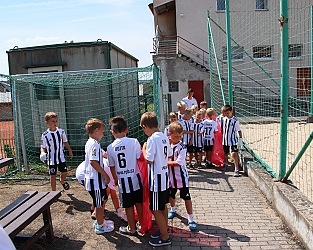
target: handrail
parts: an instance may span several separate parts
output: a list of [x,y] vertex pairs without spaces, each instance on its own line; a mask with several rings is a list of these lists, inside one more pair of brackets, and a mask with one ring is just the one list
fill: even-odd
[[[159,43],[160,40],[166,40],[173,39],[177,40],[177,45],[178,49],[177,50],[177,54],[180,54],[181,50],[180,49],[182,46],[180,42],[180,40],[182,40],[191,45],[195,48],[201,51],[202,53],[202,58],[201,62],[204,67],[205,67],[205,56],[206,54],[208,59],[209,57],[209,53],[201,48],[182,37],[180,36],[157,36],[152,40],[154,40],[154,44],[153,49],[154,47],[154,53],[156,54],[158,53],[156,41],[157,42]],[[267,87],[262,84],[236,68],[233,66],[232,68],[240,74],[246,77],[260,86],[266,89],[272,93],[278,95],[280,94],[274,92],[274,91]],[[195,62],[199,61],[198,59],[192,58]],[[224,61],[218,58],[217,58],[220,62],[224,63]],[[190,49],[194,51],[196,50]]]

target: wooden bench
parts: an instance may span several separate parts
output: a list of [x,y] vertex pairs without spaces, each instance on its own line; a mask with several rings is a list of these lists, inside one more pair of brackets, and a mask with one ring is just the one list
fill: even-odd
[[14,159],[12,158],[0,158],[0,168],[2,168],[14,163]]
[[0,223],[3,227],[13,242],[21,238],[25,239],[25,236],[17,235],[27,226],[41,214],[43,215],[43,226],[36,232],[31,236],[26,238],[27,239],[19,249],[28,249],[44,232],[46,235],[46,239],[48,244],[52,244],[54,242],[54,238],[51,215],[50,209],[50,205],[54,202],[61,196],[61,192],[59,191],[46,192],[28,191],[16,200],[6,207],[0,211]]

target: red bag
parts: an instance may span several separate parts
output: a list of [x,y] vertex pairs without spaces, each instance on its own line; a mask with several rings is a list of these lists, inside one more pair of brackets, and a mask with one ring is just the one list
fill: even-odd
[[[141,161],[137,161],[142,177],[143,191],[143,215],[140,233],[144,234],[149,231],[152,227],[152,213],[149,208],[149,194],[148,175],[148,166],[145,160]],[[135,206],[135,219],[138,220],[138,215]]]
[[221,166],[223,164],[224,160],[224,151],[222,143],[222,134],[220,124],[218,124],[218,130],[214,135],[214,143],[212,151],[212,156],[211,160],[213,164],[217,166]]

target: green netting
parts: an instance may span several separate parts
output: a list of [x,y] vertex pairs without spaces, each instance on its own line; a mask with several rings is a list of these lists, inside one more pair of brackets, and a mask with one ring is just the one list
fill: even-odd
[[[281,42],[280,25],[278,21],[280,17],[280,1],[236,1],[230,3],[230,29],[232,53],[232,72],[233,104],[235,108],[236,114],[240,121],[244,139],[247,149],[275,176],[279,176],[280,160],[280,138],[281,134],[280,125],[280,70],[281,66],[280,53]],[[289,29],[289,87],[288,110],[288,134],[287,171],[292,164],[313,129],[313,124],[306,122],[312,106],[311,72],[312,62],[312,26],[312,19],[311,10],[312,1],[300,0],[296,1],[289,1],[289,17],[288,21]],[[209,42],[210,68],[212,72],[211,90],[213,103],[213,107],[220,109],[223,99],[221,89],[223,89],[228,104],[228,87],[226,35],[225,13],[211,12],[208,21],[211,26],[209,30]],[[312,157],[313,149],[311,144],[306,150],[290,177],[293,183],[309,198],[313,200],[313,178]],[[260,6],[256,6],[257,2],[265,3]]]
[[155,111],[160,118],[158,79],[158,68],[153,66],[143,68],[85,71],[28,75],[12,76],[12,88],[15,107],[14,120],[17,128],[15,142],[17,146],[16,159],[20,169],[30,169],[40,164],[39,158],[41,134],[48,128],[43,119],[46,112],[51,111],[57,113],[59,127],[65,130],[70,145],[75,156],[73,160],[67,159],[69,167],[76,167],[84,158],[84,146],[88,138],[85,128],[87,120],[93,117],[100,119],[107,125],[101,145],[104,149],[114,140],[109,130],[108,119],[120,115],[125,116],[129,130],[128,136],[137,138],[142,143],[147,139],[139,125],[141,115],[147,111]]
[[[5,75],[0,75],[0,113],[1,117],[0,126],[0,158],[10,157],[8,158],[14,157],[15,153],[14,154],[15,149],[14,142],[14,132],[13,111],[11,95],[10,77]],[[4,173],[7,169],[5,168],[0,170],[0,175]]]

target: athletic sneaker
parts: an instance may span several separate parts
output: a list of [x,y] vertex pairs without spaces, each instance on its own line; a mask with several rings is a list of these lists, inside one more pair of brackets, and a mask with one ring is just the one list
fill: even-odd
[[166,240],[164,240],[160,237],[159,237],[155,239],[151,239],[149,242],[150,245],[155,246],[163,246],[172,244],[172,240],[169,238]]
[[118,212],[117,211],[113,213],[115,214],[120,218],[126,222],[128,222],[127,216],[125,215],[127,214],[122,211]]
[[[161,235],[161,233],[159,229],[158,231],[157,231],[153,233],[152,233],[150,237],[153,239],[156,239],[160,237]],[[170,234],[169,228],[167,231],[168,231],[168,234]]]
[[197,224],[193,221],[188,223],[189,227],[190,230],[193,231],[197,230]]
[[234,170],[234,175],[232,176],[236,177],[239,177],[240,175],[238,170],[236,170],[235,172]]
[[[111,220],[104,220],[104,225],[113,225],[114,227],[114,222]],[[94,229],[97,225],[98,226],[97,220],[94,220]]]
[[176,215],[176,211],[170,211],[168,214],[168,219],[173,219]]
[[112,224],[104,224],[101,226],[97,225],[95,226],[95,230],[96,234],[103,234],[108,232],[112,232],[114,229],[114,225]]
[[121,226],[120,225],[119,230],[120,233],[132,236],[136,236],[137,235],[137,231],[133,232],[130,231],[129,226]]

